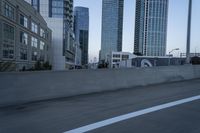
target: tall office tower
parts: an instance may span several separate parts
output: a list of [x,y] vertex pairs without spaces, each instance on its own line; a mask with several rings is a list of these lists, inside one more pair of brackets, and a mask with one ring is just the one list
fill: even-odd
[[24,0],[26,1],[32,5],[43,17],[52,31],[52,38],[53,68],[55,70],[63,70],[70,67],[74,66],[75,60],[75,38],[73,30],[73,23],[74,25],[73,18],[73,0]]
[[124,0],[103,0],[102,3],[102,33],[101,46],[100,59],[101,61],[105,61],[108,59],[111,52],[115,52],[122,51],[122,41],[123,23],[123,16]]
[[[89,34],[89,9],[84,7],[75,7],[74,14],[75,22],[74,27],[75,35],[75,39],[78,45],[79,48],[80,46],[81,52],[81,64],[83,65],[87,65],[88,63],[88,50]],[[78,59],[77,60],[78,62]]]
[[135,32],[134,52],[136,54],[137,54],[145,56],[165,56],[166,54],[166,46],[167,32],[168,12],[168,0],[136,0],[136,13]]

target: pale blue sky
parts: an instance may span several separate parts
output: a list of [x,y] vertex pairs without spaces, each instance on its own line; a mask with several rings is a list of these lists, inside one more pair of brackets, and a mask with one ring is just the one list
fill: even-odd
[[[174,54],[176,56],[181,52],[185,52],[186,42],[187,21],[188,5],[188,1],[190,0],[169,0],[169,10],[168,31],[167,48],[167,52],[174,48],[180,48],[180,51],[175,51]],[[90,29],[89,50],[89,55],[91,61],[95,57],[99,58],[98,57],[99,52],[101,44],[101,24],[102,4],[102,0],[75,0],[75,2],[74,6],[81,6],[88,7],[90,11]],[[135,15],[135,0],[124,0],[125,2],[124,14],[123,47],[123,51],[128,52],[133,52],[134,37]],[[193,13],[192,26],[191,51],[194,52],[200,52],[200,0],[193,0]]]

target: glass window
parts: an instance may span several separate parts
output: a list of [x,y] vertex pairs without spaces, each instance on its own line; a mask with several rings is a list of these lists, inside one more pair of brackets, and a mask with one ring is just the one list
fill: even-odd
[[116,63],[121,61],[120,60],[114,59],[114,60],[112,61]]
[[40,0],[31,0],[31,4],[39,13],[40,9]]
[[45,43],[42,41],[40,41],[40,50],[44,50]]
[[13,59],[14,57],[14,49],[12,47],[8,47],[5,49],[3,49],[3,58]]
[[31,46],[37,48],[38,43],[38,39],[37,39],[34,37],[32,37],[31,40]]
[[3,48],[2,47],[3,51],[3,58],[13,59],[14,57],[14,27],[11,26],[6,24],[3,24],[3,36],[4,34]]
[[122,60],[126,60],[129,59],[129,55],[122,55]]
[[28,21],[27,17],[23,16],[25,15],[20,14],[20,24],[25,27],[28,28]]
[[113,57],[116,58],[120,58],[120,54],[113,54]]
[[21,31],[20,34],[20,42],[26,45],[28,44],[28,34],[26,33]]
[[45,38],[45,33],[44,29],[41,28],[40,31],[40,36],[44,38]]
[[64,9],[63,6],[64,2],[63,4],[63,0],[50,0],[49,5],[49,16],[51,17],[62,18],[63,16]]
[[20,51],[20,59],[23,60],[27,60],[27,49],[25,49],[21,48]]
[[32,61],[37,61],[37,51],[34,51],[33,49],[32,54]]
[[14,40],[14,27],[10,26],[11,25],[4,24],[3,32],[4,34],[4,39]]
[[32,32],[37,33],[38,33],[38,25],[36,23],[32,22],[31,24],[31,28]]
[[6,3],[4,5],[4,15],[9,18],[13,20],[14,20],[14,8],[9,5]]

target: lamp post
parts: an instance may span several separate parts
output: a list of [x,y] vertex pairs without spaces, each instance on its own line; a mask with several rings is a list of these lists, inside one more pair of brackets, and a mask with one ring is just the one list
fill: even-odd
[[176,49],[172,49],[169,53],[169,57],[168,64],[169,67],[171,61],[169,60],[171,59],[170,55],[173,51],[180,50],[179,48],[174,48]]
[[177,50],[181,50],[178,48],[174,48],[176,49],[172,49],[169,53],[169,56],[173,51]]
[[190,49],[191,35],[191,26],[192,12],[192,0],[189,0],[189,4],[188,15],[188,20],[187,35],[187,45],[186,50],[187,48],[186,53],[186,63],[189,64],[190,64]]

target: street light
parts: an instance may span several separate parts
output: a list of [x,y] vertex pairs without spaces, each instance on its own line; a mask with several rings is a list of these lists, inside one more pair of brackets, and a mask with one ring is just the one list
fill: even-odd
[[188,15],[188,20],[187,35],[187,45],[186,49],[187,47],[186,54],[186,63],[189,64],[190,64],[190,45],[191,39],[190,41],[191,37],[191,26],[192,12],[192,0],[189,0],[189,4]]
[[173,51],[180,50],[179,48],[174,48],[176,49],[172,49],[169,53],[169,57],[170,55]]
[[178,48],[174,48],[176,49],[172,49],[169,53],[168,66],[170,65],[171,61],[170,62],[171,59],[170,54],[174,51],[181,50]]

